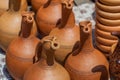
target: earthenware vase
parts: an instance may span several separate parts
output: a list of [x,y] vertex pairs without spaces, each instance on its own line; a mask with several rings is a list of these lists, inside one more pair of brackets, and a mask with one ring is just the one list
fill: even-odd
[[71,80],[108,80],[109,78],[109,66],[108,62],[103,54],[99,51],[93,47],[92,40],[92,30],[90,21],[83,21],[85,22],[80,22],[80,38],[81,36],[79,47],[76,47],[78,48],[74,51],[72,53],[68,58],[66,61],[65,66],[65,67],[68,71],[71,77]]
[[40,42],[38,49],[39,50],[38,53],[40,54],[44,54],[46,55],[46,59],[44,56],[44,58],[40,57],[40,60],[32,66],[27,70],[24,76],[24,79],[22,80],[70,80],[70,77],[68,73],[63,66],[62,66],[55,61],[54,56],[55,51],[59,48],[60,44],[57,42],[55,37],[53,37],[46,39],[44,38],[42,41],[42,45]]
[[37,44],[41,41],[39,39],[32,35],[30,35],[31,33],[31,31],[34,19],[33,17],[33,13],[25,12],[23,13],[22,14],[22,18],[21,29],[19,37],[18,37],[11,42],[7,50],[6,59],[6,63],[7,69],[12,77],[16,80],[23,80],[23,76],[26,70],[32,65],[33,65],[34,62],[35,64],[35,56]]

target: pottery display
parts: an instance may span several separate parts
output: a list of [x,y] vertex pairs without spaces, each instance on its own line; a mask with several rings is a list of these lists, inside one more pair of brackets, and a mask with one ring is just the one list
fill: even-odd
[[92,40],[92,27],[91,29],[92,23],[91,25],[90,21],[82,21],[84,22],[80,22],[80,38],[81,36],[80,40],[79,47],[76,47],[78,48],[74,51],[72,53],[68,58],[66,61],[65,66],[65,67],[68,71],[71,77],[71,80],[108,80],[109,78],[109,66],[108,62],[103,54],[99,51],[93,47]]
[[49,36],[56,36],[59,41],[61,45],[59,49],[56,50],[55,54],[55,58],[59,63],[64,64],[65,61],[67,57],[72,51],[75,46],[77,46],[77,42],[78,42],[80,41],[79,28],[75,23],[75,20],[74,15],[72,11],[73,4],[73,0],[66,1],[66,0],[62,2],[62,18],[59,25],[50,32]]
[[31,0],[32,8],[35,12],[42,6],[46,3],[47,3],[48,0]]
[[114,48],[114,52],[111,54],[110,59],[110,69],[111,77],[112,77],[116,80],[120,80],[120,32],[112,32],[112,35],[114,35],[118,37],[119,39],[119,40],[115,49]]
[[61,0],[48,0],[47,3],[40,7],[38,11],[37,12],[36,16],[36,20],[38,27],[38,29],[41,35],[44,36],[48,35],[52,29],[56,27],[57,23],[58,25],[61,18],[61,8],[62,8],[61,4]]
[[39,49],[38,54],[42,54],[40,55],[44,54],[46,55],[46,59],[45,57],[43,58],[39,56],[40,60],[32,66],[27,70],[24,76],[24,79],[22,80],[70,80],[70,77],[68,73],[63,66],[62,66],[55,61],[54,56],[55,51],[60,47],[60,44],[57,42],[55,37],[50,37],[52,38],[44,38],[42,41],[42,45],[40,42],[38,49],[38,51]]
[[[22,8],[20,8],[21,0],[10,0],[10,3],[9,10],[2,15],[0,17],[0,46],[5,52],[9,44],[12,40],[18,36],[21,28],[21,22],[22,18],[20,9]],[[34,21],[31,34],[34,35],[38,34],[37,33],[37,30],[35,22]]]
[[26,70],[32,65],[34,64],[32,63],[35,63],[36,48],[38,44],[40,41],[39,39],[32,35],[30,35],[31,33],[31,31],[34,19],[33,17],[33,13],[31,12],[25,12],[23,13],[22,14],[21,30],[19,36],[20,37],[15,38],[10,44],[8,47],[7,51],[6,52],[6,63],[7,69],[11,75],[15,80],[23,80],[23,76]]

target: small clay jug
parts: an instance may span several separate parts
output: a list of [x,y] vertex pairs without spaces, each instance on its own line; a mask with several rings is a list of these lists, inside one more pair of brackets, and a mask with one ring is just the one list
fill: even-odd
[[[114,51],[111,51],[112,54],[110,56],[110,69],[111,77],[112,77],[116,80],[120,80],[120,32],[112,32],[112,36],[113,35],[118,37],[118,42],[116,48],[115,47]],[[114,48],[114,47],[113,46],[113,48]]]
[[[32,66],[27,70],[24,76],[24,79],[22,80],[70,80],[70,77],[68,73],[63,66],[62,66],[55,61],[54,56],[55,51],[60,47],[58,46],[60,46],[58,42],[57,42],[55,37],[50,37],[52,38],[44,38],[42,41],[42,45],[40,42],[38,49],[38,51],[39,49],[38,54],[44,54],[46,55],[46,59],[44,56],[44,58],[40,57],[40,60]],[[40,51],[41,49],[42,47],[42,51]]]
[[46,3],[47,3],[48,0],[31,0],[32,8],[35,12],[42,6]]
[[[0,17],[0,46],[5,52],[9,44],[12,40],[18,36],[19,32],[21,29],[21,21],[22,19],[21,12],[20,8],[21,10],[20,6],[21,4],[21,0],[10,0],[9,5],[9,10],[2,15]],[[33,24],[31,35],[36,35],[37,31],[35,21]]]
[[47,3],[40,7],[38,11],[37,12],[36,16],[36,20],[38,27],[39,33],[40,31],[41,36],[45,36],[49,34],[52,29],[55,28],[61,18],[61,8],[62,8],[61,4],[61,0],[48,0]]
[[55,53],[55,57],[58,62],[62,64],[64,64],[64,62],[68,55],[73,49],[74,46],[78,44],[75,44],[80,41],[79,28],[76,24],[75,26],[75,20],[74,15],[72,11],[73,4],[73,0],[68,0],[70,1],[66,0],[63,0],[62,5],[62,18],[59,25],[50,32],[49,36],[56,36],[59,41],[61,45],[59,49],[57,49]]
[[92,42],[92,27],[91,29],[92,23],[91,25],[90,21],[83,21],[85,22],[80,22],[80,38],[81,36],[79,47],[74,51],[72,53],[67,59],[65,64],[65,68],[67,69],[70,74],[71,78],[71,80],[108,80],[109,78],[109,67],[108,62],[103,54],[99,51],[93,47]]
[[23,76],[25,71],[35,62],[35,57],[36,53],[35,55],[37,45],[40,41],[39,39],[32,35],[30,35],[31,33],[31,31],[34,19],[33,17],[33,13],[25,12],[23,13],[22,14],[22,22],[21,27],[20,36],[13,40],[10,44],[7,50],[6,59],[6,65],[8,70],[12,77],[16,80],[23,80]]

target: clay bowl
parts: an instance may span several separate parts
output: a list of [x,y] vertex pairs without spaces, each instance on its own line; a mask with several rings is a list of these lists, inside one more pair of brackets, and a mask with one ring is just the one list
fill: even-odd
[[120,5],[120,0],[97,0],[100,1],[102,3],[106,5],[115,6]]
[[120,24],[120,19],[118,20],[111,20],[100,17],[97,13],[96,18],[100,23],[101,23],[106,26],[112,26],[110,27],[115,26],[119,26]]
[[119,19],[120,19],[120,13],[112,13],[103,11],[98,8],[96,8],[96,13],[100,16],[106,19],[114,20]]
[[120,26],[107,26],[103,25],[100,23],[98,23],[100,22],[96,20],[96,27],[103,31],[107,32],[111,32],[120,31]]
[[115,43],[119,41],[118,40],[114,40],[106,39],[101,37],[96,34],[95,33],[96,37],[96,41],[103,45],[107,46],[111,46]]
[[103,31],[98,28],[97,29],[96,27],[95,32],[97,35],[106,39],[114,40],[118,40],[119,39],[115,36],[111,35],[111,32],[109,32]]
[[102,4],[101,3],[97,1],[96,3],[96,7],[106,12],[117,13],[119,13],[120,11],[120,6],[110,6]]

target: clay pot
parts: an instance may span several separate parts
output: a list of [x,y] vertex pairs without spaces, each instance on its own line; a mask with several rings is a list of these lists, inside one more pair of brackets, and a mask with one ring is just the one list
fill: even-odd
[[61,0],[48,0],[46,4],[45,4],[41,7],[39,9],[36,15],[36,20],[40,34],[43,36],[44,36],[48,35],[53,28],[55,28],[61,18]]
[[47,3],[48,0],[31,0],[32,7],[35,12],[42,6],[46,3]]
[[71,51],[72,51],[74,46],[78,44],[76,44],[79,40],[80,42],[80,37],[79,32],[80,34],[79,29],[79,27],[75,25],[75,20],[73,12],[72,13],[73,0],[69,0],[71,1],[66,2],[68,1],[63,1],[62,4],[62,18],[60,24],[50,32],[49,36],[56,36],[59,41],[61,45],[61,46],[57,51],[56,49],[55,56],[56,59],[59,63],[64,64],[64,62],[66,59],[66,58]]
[[55,61],[54,56],[54,52],[58,49],[60,45],[59,44],[56,40],[55,37],[53,37],[50,39],[45,38],[47,39],[44,38],[42,41],[42,45],[41,43],[38,49],[38,51],[39,49],[40,51],[42,46],[42,51],[39,52],[40,55],[41,53],[46,55],[46,58],[39,58],[41,59],[27,70],[24,76],[24,79],[22,80],[70,80],[70,77],[67,71],[59,64]]
[[35,60],[35,57],[36,53],[35,55],[37,44],[38,44],[40,40],[34,36],[32,35],[30,35],[32,27],[33,22],[34,20],[33,21],[34,17],[33,19],[33,13],[24,13],[23,12],[22,17],[21,32],[19,37],[18,37],[11,42],[7,50],[6,59],[6,65],[8,70],[12,77],[16,80],[23,80],[23,76],[26,70],[32,65],[33,65],[33,64]]
[[[13,39],[17,37],[21,28],[21,20],[22,18],[20,8],[21,0],[16,1],[18,0],[10,0],[10,9],[1,16],[0,17],[0,47],[6,51],[7,48],[9,44]],[[31,34],[34,35],[36,35],[37,31],[35,22],[34,21]]]
[[103,11],[97,8],[96,9],[96,13],[101,17],[105,18],[106,19],[115,20],[120,19],[120,13],[112,13]]
[[111,6],[105,5],[101,3],[98,1],[96,1],[96,4],[97,8],[98,8],[106,12],[117,13],[119,13],[120,11],[120,6]]
[[72,80],[108,80],[109,78],[109,65],[104,55],[99,51],[93,47],[92,42],[92,27],[91,29],[92,23],[91,25],[90,21],[83,21],[85,22],[81,22],[80,25],[80,38],[81,36],[79,47],[73,52],[72,53],[68,58],[66,61],[65,66],[65,67],[68,71],[70,73],[71,79]]
[[120,53],[119,51],[120,49],[120,32],[112,32],[112,35],[117,36],[119,38],[119,42],[117,44],[116,49],[115,47],[114,51],[110,57],[110,72],[112,77],[116,80],[120,80],[120,55],[119,57]]
[[119,19],[117,20],[113,20],[107,19],[100,17],[97,13],[96,17],[98,21],[102,24],[108,26],[112,26],[110,27],[115,26],[119,26],[120,24],[120,20]]
[[115,6],[119,6],[120,4],[120,0],[99,0],[100,2],[106,5]]

